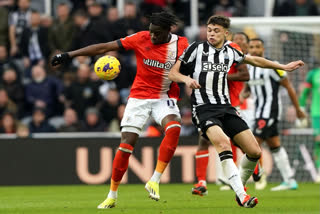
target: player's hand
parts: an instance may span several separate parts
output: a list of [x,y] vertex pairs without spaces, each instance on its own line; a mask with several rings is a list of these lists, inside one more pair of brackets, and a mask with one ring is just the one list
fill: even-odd
[[69,60],[71,59],[68,53],[61,53],[63,54],[58,54],[52,57],[51,61],[51,65],[54,66],[55,66],[65,63]]
[[297,69],[302,66],[304,66],[304,62],[300,60],[292,62],[291,62],[285,65],[284,68],[285,71],[289,71],[289,72]]
[[201,88],[200,84],[195,80],[189,77],[185,82],[185,83],[188,87],[193,89],[197,89]]
[[297,118],[302,119],[306,118],[307,115],[306,114],[304,110],[300,108],[296,110]]

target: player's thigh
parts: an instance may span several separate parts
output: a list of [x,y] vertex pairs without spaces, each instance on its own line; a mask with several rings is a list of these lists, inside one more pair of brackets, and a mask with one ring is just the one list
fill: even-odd
[[152,108],[151,115],[154,119],[159,125],[163,125],[162,123],[163,119],[167,117],[168,115],[172,115],[172,120],[179,121],[180,121],[181,118],[179,108],[178,108],[176,99],[166,98],[156,99],[152,104]]
[[258,143],[255,138],[250,129],[248,129],[236,134],[233,138],[233,139],[237,145],[239,145],[243,152],[247,154],[250,157],[255,158],[259,158],[261,155],[261,149]]
[[271,137],[267,139],[266,138],[266,142],[268,146],[268,147],[272,149],[272,148],[276,148],[280,147],[281,143],[280,141],[280,137],[278,136],[274,136],[272,137]]
[[212,125],[214,126],[210,126],[206,131],[206,135],[209,139],[214,145],[218,153],[225,151],[231,151],[231,145],[228,137],[224,132],[221,127],[217,125]]
[[152,104],[151,104],[150,100],[141,99],[129,98],[129,99],[126,106],[123,118],[121,122],[122,132],[133,132],[139,135],[141,134],[141,131],[146,123],[150,115],[151,111]]

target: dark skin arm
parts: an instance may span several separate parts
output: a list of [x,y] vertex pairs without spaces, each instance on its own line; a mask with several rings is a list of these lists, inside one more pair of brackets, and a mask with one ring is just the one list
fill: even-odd
[[281,85],[287,89],[288,93],[292,103],[294,106],[296,110],[297,117],[300,119],[305,118],[306,116],[303,110],[302,111],[299,105],[298,99],[296,95],[295,89],[293,87],[291,83],[287,77],[284,77],[280,82]]
[[245,64],[240,64],[236,66],[237,71],[236,73],[228,74],[227,79],[229,81],[248,81],[250,77],[247,67],[247,65]]
[[248,84],[245,84],[245,85],[240,93],[239,97],[241,105],[243,103],[245,99],[247,99],[250,95],[251,93],[250,88]]
[[110,41],[112,42],[96,44],[92,45],[76,50],[69,52],[68,53],[71,58],[78,56],[91,56],[100,55],[105,53],[109,51],[115,51],[120,49],[119,45],[118,45],[117,41]]

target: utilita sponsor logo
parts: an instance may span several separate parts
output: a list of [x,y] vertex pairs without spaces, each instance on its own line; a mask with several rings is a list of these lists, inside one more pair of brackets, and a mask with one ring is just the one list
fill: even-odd
[[144,64],[146,64],[146,65],[162,69],[166,69],[167,70],[171,69],[172,65],[170,62],[162,63],[156,60],[147,59],[143,59]]

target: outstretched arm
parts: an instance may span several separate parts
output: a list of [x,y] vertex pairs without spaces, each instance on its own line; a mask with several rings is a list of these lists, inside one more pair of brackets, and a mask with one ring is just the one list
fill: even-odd
[[173,67],[172,67],[168,76],[169,79],[175,82],[181,82],[185,83],[188,87],[195,89],[197,89],[201,87],[197,81],[193,79],[188,76],[181,74],[179,70],[180,70],[181,62],[179,59]]
[[65,63],[65,62],[71,58],[78,56],[92,56],[99,55],[105,53],[109,51],[113,51],[121,49],[117,41],[112,41],[112,42],[96,44],[92,45],[76,50],[60,54],[54,56],[51,61],[51,64],[54,66]]
[[261,57],[246,55],[245,60],[244,58],[244,63],[250,64],[257,67],[267,68],[284,70],[287,71],[292,71],[304,65],[304,62],[300,60],[291,62],[285,65],[275,62],[271,61]]
[[292,85],[288,78],[285,78],[281,80],[280,84],[287,89],[289,96],[295,108],[296,112],[298,118],[301,119],[306,117],[306,115],[302,109],[301,109],[299,105],[298,98],[297,98],[295,90]]

